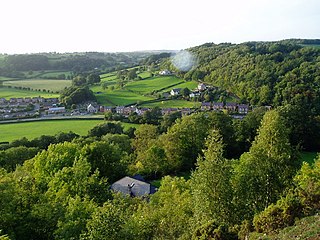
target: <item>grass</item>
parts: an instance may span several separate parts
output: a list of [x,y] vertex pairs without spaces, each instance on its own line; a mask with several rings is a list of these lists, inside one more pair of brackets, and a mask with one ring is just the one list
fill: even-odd
[[141,94],[146,94],[150,93],[155,90],[159,90],[165,88],[166,88],[172,85],[177,84],[181,81],[182,84],[183,80],[177,77],[173,76],[165,76],[163,77],[154,77],[143,80],[131,82],[126,85],[126,88],[135,92],[137,92]]
[[7,81],[2,84],[5,86],[20,87],[24,87],[34,89],[45,89],[51,91],[59,91],[67,87],[71,86],[72,81],[70,80],[58,80],[38,79],[29,79],[27,80],[21,80]]
[[137,75],[139,76],[143,79],[150,78],[151,77],[151,73],[149,72],[142,72]]
[[197,89],[198,83],[199,82],[193,81],[187,81],[189,82],[182,83],[178,85],[175,86],[175,88],[187,88],[191,90],[195,89],[196,87]]
[[60,75],[64,74],[67,78],[67,76],[71,76],[71,72],[69,71],[53,71],[51,72],[46,72],[42,74],[38,75],[38,77],[48,78],[57,79],[59,76]]
[[101,82],[105,82],[114,81],[118,78],[117,77],[116,75],[112,75],[110,76],[106,76],[108,77],[101,78]]
[[[104,120],[91,120],[81,119],[79,120],[53,120],[41,121],[27,122],[4,124],[0,124],[0,129],[1,135],[0,142],[10,142],[17,139],[24,137],[28,138],[29,140],[33,139],[42,135],[54,135],[60,132],[67,132],[72,131],[80,135],[87,135],[88,131],[98,124],[104,122]],[[124,127],[124,129],[128,129],[130,127],[138,127],[138,124],[121,123]]]
[[16,79],[14,78],[7,77],[1,76],[0,76],[0,80],[3,81],[8,81]]
[[41,97],[48,98],[59,97],[59,94],[55,94],[46,92],[38,91],[34,91],[22,90],[13,88],[9,88],[3,87],[4,88],[0,88],[0,94],[1,98],[5,98],[8,99],[12,98],[29,97]]
[[258,234],[259,233],[251,233],[249,239],[251,240],[255,239],[268,240],[285,240],[290,239],[309,240],[313,240],[320,239],[320,216],[318,215],[317,215],[309,217],[303,218],[299,220],[295,223],[295,226],[288,227],[281,230],[278,234],[266,235],[262,233]]
[[142,104],[139,106],[148,107],[152,107],[169,108],[193,108],[201,106],[199,102],[194,102],[183,100],[166,100],[168,101],[163,101],[151,103]]

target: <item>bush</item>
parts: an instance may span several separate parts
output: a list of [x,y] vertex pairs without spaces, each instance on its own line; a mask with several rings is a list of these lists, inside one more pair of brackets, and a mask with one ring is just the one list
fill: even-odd
[[224,225],[219,225],[213,220],[197,228],[192,237],[193,240],[204,240],[208,239],[219,240],[228,240],[237,239],[237,234],[229,230],[228,226]]
[[303,208],[301,201],[295,194],[290,193],[284,198],[279,199],[276,204],[272,204],[262,212],[255,216],[253,222],[256,231],[269,233],[285,227],[290,226],[294,224],[296,218],[301,217]]

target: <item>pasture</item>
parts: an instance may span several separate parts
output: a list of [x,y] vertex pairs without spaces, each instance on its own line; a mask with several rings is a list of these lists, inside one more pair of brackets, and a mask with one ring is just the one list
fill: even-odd
[[164,88],[168,88],[171,86],[184,82],[185,81],[175,76],[164,76],[162,77],[154,77],[143,80],[135,81],[128,83],[125,87],[130,90],[141,94],[149,94],[153,91],[157,91],[162,89]]
[[43,90],[43,89],[56,92],[62,90],[66,87],[72,86],[71,85],[72,81],[70,80],[57,80],[39,79],[28,79],[24,80],[18,80],[6,81],[2,84],[5,86],[18,87],[23,87],[33,89],[38,89]]
[[37,97],[51,98],[55,97],[55,98],[59,97],[59,94],[50,93],[41,91],[33,91],[23,90],[12,88],[11,88],[4,87],[0,88],[0,94],[1,98],[5,98],[8,99],[12,98]]
[[[54,135],[60,132],[67,132],[71,131],[78,134],[83,136],[87,135],[88,131],[98,124],[103,123],[105,120],[95,120],[80,119],[76,120],[52,120],[40,121],[28,122],[12,123],[0,124],[0,133],[1,131],[0,140],[2,142],[8,142],[25,137],[30,140],[43,135]],[[124,129],[128,129],[130,127],[135,127],[140,126],[137,124],[121,123],[124,127]]]

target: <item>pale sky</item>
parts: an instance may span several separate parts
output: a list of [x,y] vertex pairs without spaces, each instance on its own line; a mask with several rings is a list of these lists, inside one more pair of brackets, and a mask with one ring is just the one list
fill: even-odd
[[264,41],[279,40],[291,38],[320,38],[320,0],[180,0],[41,0],[0,0],[0,53],[10,53],[65,52],[99,51],[106,52],[149,50],[179,50],[210,42],[218,43],[225,42],[239,43],[247,41]]

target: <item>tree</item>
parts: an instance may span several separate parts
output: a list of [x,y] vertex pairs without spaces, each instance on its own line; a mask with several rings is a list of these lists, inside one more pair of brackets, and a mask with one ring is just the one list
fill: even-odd
[[127,76],[128,80],[132,80],[136,78],[137,76],[135,67],[133,70],[132,68],[129,72],[128,70]]
[[118,145],[112,144],[105,142],[100,141],[98,142],[94,142],[89,145],[84,146],[82,150],[83,154],[91,165],[92,173],[94,173],[97,169],[99,172],[99,176],[102,177],[107,178],[109,181],[111,183],[119,179],[124,176],[126,171],[126,167],[121,161],[121,159],[125,154]]
[[288,131],[284,124],[284,120],[277,111],[273,110],[266,113],[263,118],[258,134],[248,153],[244,153],[235,167],[235,172],[233,180],[235,191],[235,201],[238,208],[239,215],[239,219],[251,219],[254,213],[260,212],[270,204],[275,202],[286,188],[292,183],[292,179],[298,166],[297,161],[297,157],[293,149],[290,145],[288,137]]
[[123,128],[120,123],[107,122],[105,123],[99,124],[91,129],[88,134],[89,136],[93,136],[100,137],[108,133],[115,134],[122,134],[123,132]]
[[186,98],[190,96],[188,95],[192,92],[188,89],[190,88],[185,87],[187,88],[183,88],[182,91],[182,95]]
[[199,227],[208,222],[214,220],[221,224],[229,224],[234,222],[234,208],[232,202],[233,192],[232,194],[231,178],[232,170],[231,161],[224,158],[223,153],[223,142],[222,137],[218,130],[212,130],[206,141],[206,149],[203,157],[198,157],[196,170],[192,174],[191,181],[191,185],[194,207],[193,227]]
[[86,81],[88,84],[92,84],[99,83],[101,80],[100,75],[96,73],[91,73],[93,74],[89,74],[86,79]]

